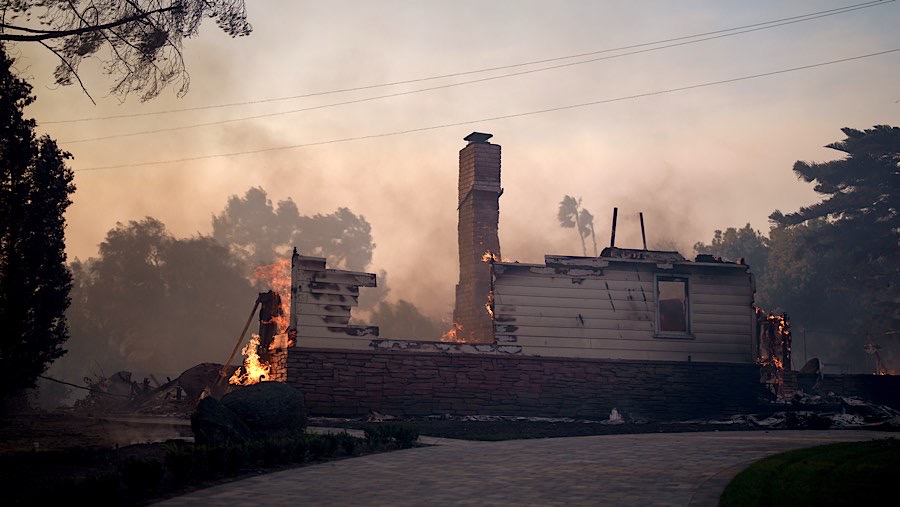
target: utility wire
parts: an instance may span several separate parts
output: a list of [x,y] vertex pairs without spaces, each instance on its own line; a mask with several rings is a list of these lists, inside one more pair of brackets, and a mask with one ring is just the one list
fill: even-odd
[[565,60],[674,42],[720,34],[778,23],[789,24],[785,22],[800,22],[854,11],[894,2],[896,0],[875,0],[867,2],[811,13],[725,29],[637,44],[570,55],[460,72],[384,83],[287,96],[230,103],[191,107],[152,112],[133,113],[116,115],[45,121],[40,123],[44,125],[82,122],[158,115],[251,105],[351,92],[436,80],[528,66]]
[[80,172],[139,167],[186,162],[217,158],[231,157],[269,152],[341,143],[368,139],[389,137],[406,134],[522,117],[603,104],[702,88],[815,68],[888,54],[900,51],[900,48],[883,51],[785,69],[674,88],[619,97],[525,112],[452,123],[415,128],[398,131],[299,144],[235,152],[197,156],[169,160],[104,166],[76,169],[75,172]]
[[[226,124],[257,119],[266,118],[371,101],[426,92],[431,91],[502,79],[591,63],[681,46],[763,30],[837,14],[833,12],[828,14],[822,14],[803,19],[783,22],[766,26],[745,29],[740,31],[710,36],[698,39],[672,43],[665,45],[579,61],[554,65],[537,69],[533,69],[430,87],[326,104],[295,109],[215,121],[117,134],[83,139],[61,141],[61,144],[73,144],[152,134]],[[866,7],[856,7],[852,10],[860,9]],[[849,12],[845,10],[839,13]]]

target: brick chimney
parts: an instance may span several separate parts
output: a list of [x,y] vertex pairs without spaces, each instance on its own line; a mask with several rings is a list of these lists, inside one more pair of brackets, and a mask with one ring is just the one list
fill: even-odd
[[459,153],[458,238],[460,279],[456,287],[456,298],[454,312],[454,322],[462,326],[459,336],[467,341],[489,343],[494,341],[493,322],[485,307],[492,287],[490,265],[482,260],[486,251],[500,257],[500,248],[498,235],[500,180],[501,146],[487,142],[491,134],[474,132],[463,139],[469,142]]

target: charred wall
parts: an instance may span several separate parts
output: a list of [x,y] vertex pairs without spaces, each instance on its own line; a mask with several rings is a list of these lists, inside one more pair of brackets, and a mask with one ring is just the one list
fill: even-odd
[[325,416],[362,417],[372,410],[397,416],[425,416],[438,414],[566,417],[602,420],[615,408],[626,417],[659,421],[709,417],[753,411],[759,398],[767,393],[759,382],[759,366],[713,363],[623,361],[515,356],[500,357],[488,355],[346,351],[293,348],[288,359],[288,383],[302,390],[310,413]]

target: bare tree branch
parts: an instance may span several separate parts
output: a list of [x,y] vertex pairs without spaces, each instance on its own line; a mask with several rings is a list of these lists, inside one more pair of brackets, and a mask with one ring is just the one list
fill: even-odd
[[[0,41],[31,42],[38,42],[50,39],[61,38],[73,35],[77,35],[109,29],[143,19],[152,14],[170,11],[178,11],[182,6],[176,5],[168,7],[146,12],[100,25],[90,26],[67,30],[40,30],[0,23],[0,30],[5,30],[0,33]],[[10,34],[4,32],[8,29],[36,34],[34,35],[28,35]]]
[[[190,82],[182,49],[183,39],[196,35],[203,21],[212,18],[225,33],[233,37],[248,35],[253,30],[247,19],[244,0],[95,0],[63,0],[5,3],[0,0],[3,12],[0,18],[0,42],[49,42],[45,46],[63,61],[53,70],[56,83],[66,86],[81,80],[77,75],[82,62],[89,58],[100,59],[105,74],[115,78],[109,91],[123,99],[133,93],[139,93],[141,102],[157,97],[168,85],[174,85],[179,96],[186,94]],[[7,23],[7,10],[16,15],[25,14],[32,26],[19,26]]]
[[64,58],[53,48],[42,41],[39,41],[39,43],[52,52],[60,59],[62,63],[69,67],[79,84],[84,93],[91,101],[95,105],[97,104],[84,85],[82,81],[78,75],[71,66],[68,61]]

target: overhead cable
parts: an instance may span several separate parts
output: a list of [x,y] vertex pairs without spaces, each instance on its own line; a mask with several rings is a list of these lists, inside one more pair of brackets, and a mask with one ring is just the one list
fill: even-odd
[[[831,16],[891,3],[896,0],[875,0],[847,6],[736,27],[649,42],[531,61],[440,75],[397,81],[288,96],[174,109],[160,111],[68,119],[42,121],[41,125],[83,122],[149,116],[251,105],[351,92],[450,78],[566,60],[681,41],[753,28],[764,29]],[[598,60],[589,60],[575,64],[588,63]],[[548,70],[559,67],[550,67],[542,70]],[[429,88],[419,91],[427,91],[435,88]],[[663,49],[671,45],[654,49]],[[468,82],[452,85],[468,84]]]
[[853,61],[898,52],[900,48],[888,50],[818,63],[761,73],[649,92],[556,107],[466,121],[422,127],[390,132],[274,147],[243,151],[205,155],[168,160],[113,165],[76,169],[75,172],[81,172],[140,167],[187,162],[216,158],[234,157],[238,156],[348,142],[369,139],[396,136],[406,134],[508,119],[542,114],[622,101],[719,85],[782,74]]

